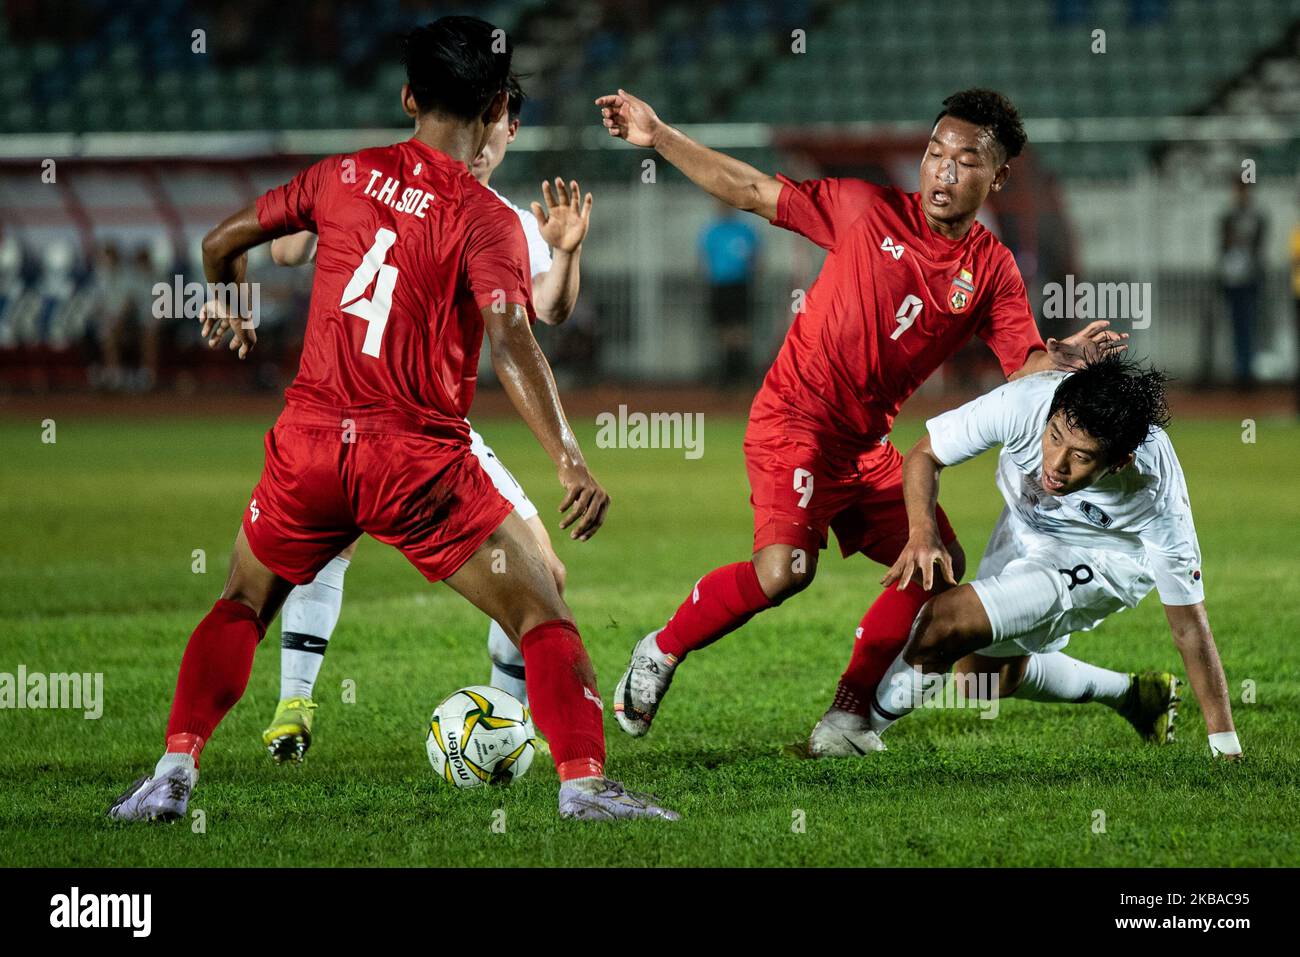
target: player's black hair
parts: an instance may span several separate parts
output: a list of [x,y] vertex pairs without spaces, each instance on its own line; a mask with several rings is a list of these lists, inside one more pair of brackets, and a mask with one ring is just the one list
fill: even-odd
[[512,72],[508,78],[506,88],[508,95],[508,120],[513,123],[519,119],[523,105],[527,98],[521,84],[519,75]]
[[421,113],[437,113],[465,120],[477,119],[484,115],[494,97],[507,88],[513,48],[507,35],[484,20],[470,16],[446,16],[412,30],[403,38],[402,53],[410,88]]
[[1111,463],[1118,462],[1136,450],[1156,428],[1166,428],[1170,421],[1165,390],[1168,379],[1166,373],[1117,354],[1113,354],[1098,359],[1065,378],[1057,388],[1048,411],[1048,421],[1059,411],[1071,428],[1081,430],[1099,440],[1105,460]]
[[979,88],[970,88],[953,94],[943,101],[943,109],[935,120],[936,125],[944,116],[952,116],[988,129],[1003,148],[1008,160],[1019,155],[1028,141],[1019,112],[1009,99],[994,90]]

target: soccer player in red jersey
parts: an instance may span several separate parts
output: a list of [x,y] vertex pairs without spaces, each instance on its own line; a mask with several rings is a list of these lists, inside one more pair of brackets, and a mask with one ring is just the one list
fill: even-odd
[[[518,215],[526,240],[537,321],[558,326],[566,321],[574,309],[580,285],[579,263],[593,202],[591,192],[584,199],[576,181],[543,183],[543,204],[533,203],[531,211],[516,206],[491,188],[490,181],[518,132],[525,93],[517,77],[508,79],[508,107],[470,168],[472,175]],[[314,687],[342,608],[345,577],[357,546],[355,541],[322,569],[313,582],[294,588],[281,608],[281,694],[272,720],[260,738],[276,762],[302,762],[313,741]],[[532,530],[563,598],[567,573],[535,504],[481,435],[471,427],[470,447],[493,484]],[[489,624],[487,642],[491,671],[487,683],[528,704],[525,664],[520,650],[495,620]],[[308,230],[275,239],[271,245],[272,259],[279,265],[298,266],[315,260],[317,236]]]
[[[605,777],[602,707],[590,658],[530,530],[495,488],[471,452],[466,417],[475,390],[479,349],[486,328],[495,369],[512,401],[558,468],[565,526],[584,541],[602,525],[609,499],[590,472],[562,410],[550,370],[531,333],[531,290],[525,239],[518,217],[468,171],[507,106],[511,51],[491,25],[474,17],[446,17],[411,32],[405,44],[404,104],[417,119],[414,137],[397,144],[324,159],[221,223],[204,240],[205,272],[210,283],[244,282],[247,250],[282,235],[310,228],[319,238],[309,319],[299,371],[286,394],[286,407],[265,440],[265,467],[244,516],[222,597],[193,633],[183,656],[161,760],[110,807],[110,817],[125,820],[177,819],[185,814],[204,744],[246,688],[256,646],[293,585],[307,582],[362,531],[397,548],[431,581],[445,581],[519,641],[527,664],[529,698],[537,726],[548,739],[560,778],[559,813],[581,819],[677,816]],[[241,358],[256,344],[255,331],[235,317],[224,323]]]
[[[909,527],[901,486],[901,455],[887,439],[899,407],[933,371],[976,334],[990,344],[1008,378],[1054,368],[1072,368],[1103,351],[1122,347],[1121,337],[1097,322],[1065,341],[1041,341],[1020,275],[1010,251],[975,219],[989,192],[1001,190],[1027,138],[1013,104],[993,91],[967,90],[946,98],[920,165],[920,191],[913,194],[846,177],[799,182],[766,173],[698,143],[660,120],[651,106],[622,90],[596,99],[609,134],[657,152],[715,198],[805,236],[828,251],[826,260],[753,403],[744,445],[755,522],[753,557],[706,573],[666,624],[637,642],[615,693],[615,714],[624,732],[645,735],[677,668],[688,653],[708,645],[810,585],[831,528],[845,557],[858,551],[889,568],[908,540]],[[866,613],[832,705],[808,744],[815,757],[853,753],[839,729],[864,727],[873,689],[906,642],[912,621],[929,596],[950,583],[927,574],[924,582],[884,591]],[[964,573],[964,555],[941,508],[935,517],[951,562],[952,584]]]

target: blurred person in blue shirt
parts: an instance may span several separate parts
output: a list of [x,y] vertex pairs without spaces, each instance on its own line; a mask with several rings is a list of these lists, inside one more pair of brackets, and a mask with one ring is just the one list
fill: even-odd
[[708,310],[720,349],[717,379],[724,388],[748,382],[752,371],[751,350],[752,294],[755,281],[760,240],[757,231],[741,218],[736,210],[720,203],[717,214],[699,233],[698,250],[708,286]]

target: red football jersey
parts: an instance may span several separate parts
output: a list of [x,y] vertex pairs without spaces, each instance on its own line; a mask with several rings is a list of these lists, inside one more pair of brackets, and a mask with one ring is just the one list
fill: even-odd
[[279,231],[313,230],[319,238],[309,316],[298,374],[286,393],[286,416],[338,427],[343,418],[352,416],[358,424],[383,421],[383,429],[416,432],[468,443],[467,413],[474,395],[483,331],[482,308],[520,302],[533,318],[527,244],[518,216],[457,161],[414,138],[397,144],[326,158],[259,198],[256,211],[263,228]]
[[1007,375],[1020,368],[1032,350],[1043,347],[1020,274],[1009,250],[978,222],[957,242],[933,233],[924,217],[919,196],[853,179],[824,179],[796,183],[783,176],[775,224],[799,233],[828,250],[827,257],[754,402],[751,418],[759,428],[802,433],[847,453],[862,450],[886,436],[901,405],[935,369],[977,334],[991,346]]

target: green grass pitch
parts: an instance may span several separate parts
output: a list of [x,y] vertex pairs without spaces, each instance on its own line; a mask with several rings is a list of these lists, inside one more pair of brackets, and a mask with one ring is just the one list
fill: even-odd
[[[1234,766],[1210,761],[1199,710],[1188,691],[1173,746],[1144,746],[1121,719],[1102,707],[1008,702],[991,722],[968,710],[921,711],[888,734],[889,751],[862,761],[804,762],[781,756],[780,746],[804,737],[829,700],[862,612],[877,593],[882,568],[828,551],[812,589],[686,662],[649,737],[635,742],[620,733],[606,708],[611,772],[633,787],[655,791],[685,816],[680,824],[593,825],[559,821],[549,761],[509,788],[457,793],[434,778],[424,753],[424,731],[432,706],[454,688],[486,680],[485,621],[446,587],[428,585],[396,552],[366,540],[349,572],[343,615],[318,685],[317,739],[303,768],[276,768],[262,751],[259,738],[278,697],[278,625],[259,648],[248,693],[213,737],[192,807],[204,811],[203,825],[115,826],[103,816],[109,801],[156,759],[184,640],[221,590],[230,542],[260,468],[262,420],[117,419],[60,418],[55,445],[42,444],[39,421],[0,423],[0,672],[103,672],[105,713],[96,721],[69,711],[0,710],[0,865],[868,865],[1062,865],[1215,866],[1300,864],[1300,760],[1295,743],[1300,733],[1300,501],[1291,484],[1300,454],[1300,429],[1290,422],[1261,420],[1255,444],[1244,444],[1238,421],[1179,421],[1172,432],[1188,477],[1202,545],[1210,615],[1225,663],[1247,762]],[[579,425],[595,471],[614,497],[608,525],[587,544],[558,543],[570,571],[569,597],[609,698],[633,640],[664,621],[701,573],[747,555],[751,529],[738,421],[706,417],[704,457],[689,462],[680,451],[599,450],[591,422]],[[1072,654],[1124,670],[1182,668],[1154,596],[1071,643]],[[999,508],[990,455],[946,474],[942,499],[970,555],[972,569]],[[518,421],[484,421],[480,429],[553,522],[560,491],[548,462]],[[894,439],[904,449],[918,436],[919,422],[902,423]],[[192,571],[195,548],[206,552],[206,574]],[[340,700],[347,679],[355,683],[355,704]]]

